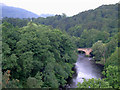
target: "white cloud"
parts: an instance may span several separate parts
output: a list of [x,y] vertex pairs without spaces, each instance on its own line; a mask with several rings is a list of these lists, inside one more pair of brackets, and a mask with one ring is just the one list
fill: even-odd
[[119,2],[119,0],[2,0],[1,2],[7,5],[12,6],[13,6],[25,9],[33,12],[40,15],[40,14],[44,13],[45,15],[45,13],[56,14],[60,14],[64,13],[68,15],[69,16],[75,15],[76,14],[82,11],[83,11],[96,8],[97,7],[104,4],[114,4]]

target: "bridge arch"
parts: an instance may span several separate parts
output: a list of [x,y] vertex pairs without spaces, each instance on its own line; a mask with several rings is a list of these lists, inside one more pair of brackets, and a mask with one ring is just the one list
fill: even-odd
[[92,51],[92,49],[90,48],[79,48],[77,49],[79,53],[79,51],[81,51],[85,52],[85,55],[90,56],[90,54]]
[[79,53],[82,54],[80,53],[85,54],[85,51],[80,51],[79,49],[78,53]]

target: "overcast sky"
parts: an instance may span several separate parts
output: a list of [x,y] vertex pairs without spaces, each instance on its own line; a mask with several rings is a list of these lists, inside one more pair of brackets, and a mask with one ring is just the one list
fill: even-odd
[[22,8],[35,13],[39,15],[42,14],[60,14],[64,13],[68,16],[72,16],[79,13],[80,12],[91,9],[94,9],[104,4],[106,5],[107,3],[107,5],[110,4],[114,4],[119,2],[119,0],[0,0],[0,3],[3,3],[9,6],[12,6]]

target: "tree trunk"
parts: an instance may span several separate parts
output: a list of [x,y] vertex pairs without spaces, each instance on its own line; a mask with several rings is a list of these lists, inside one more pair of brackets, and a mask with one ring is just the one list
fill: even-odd
[[104,63],[104,65],[106,60],[105,59],[105,52],[104,50],[103,57]]

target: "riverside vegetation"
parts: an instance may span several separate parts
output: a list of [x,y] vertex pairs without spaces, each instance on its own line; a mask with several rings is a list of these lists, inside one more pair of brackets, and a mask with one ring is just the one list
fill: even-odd
[[99,7],[94,10],[90,10],[83,12],[71,17],[67,17],[65,14],[44,18],[41,17],[37,18],[28,18],[24,19],[14,18],[9,18],[5,17],[2,21],[3,22],[0,26],[2,29],[2,70],[3,74],[2,87],[5,88],[55,88],[64,87],[67,83],[67,79],[72,76],[73,72],[72,69],[77,59],[77,54],[75,51],[79,48],[92,48],[93,50],[92,54],[96,62],[97,63],[104,64],[104,68],[103,73],[104,77],[101,79],[92,79],[86,80],[82,83],[78,83],[78,88],[120,88],[120,82],[118,77],[119,73],[119,67],[118,56],[120,56],[118,52],[120,49],[120,41],[117,36],[120,35],[120,32],[118,23],[120,19],[118,15],[119,15],[118,4],[112,5],[104,5]]

